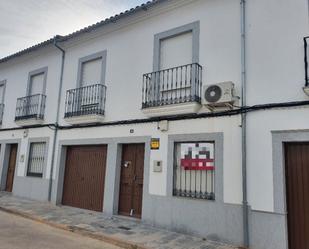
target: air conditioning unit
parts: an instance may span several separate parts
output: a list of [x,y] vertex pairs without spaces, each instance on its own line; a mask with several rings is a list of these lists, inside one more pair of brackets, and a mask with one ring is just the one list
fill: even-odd
[[216,84],[203,86],[202,103],[202,104],[206,106],[210,109],[213,109],[217,107],[226,107],[233,108],[234,101],[235,102],[238,98],[235,96],[234,91],[234,83],[232,82],[223,82]]

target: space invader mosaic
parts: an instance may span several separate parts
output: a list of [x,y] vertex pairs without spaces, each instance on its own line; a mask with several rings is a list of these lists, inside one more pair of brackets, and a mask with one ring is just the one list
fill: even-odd
[[189,143],[187,144],[181,144],[181,166],[186,170],[214,170],[214,144],[210,143]]
[[194,147],[189,145],[190,146],[184,148],[184,159],[194,159],[192,158],[199,159],[210,159],[210,153],[209,148],[208,150],[206,146],[200,146],[199,142],[198,144],[197,142]]

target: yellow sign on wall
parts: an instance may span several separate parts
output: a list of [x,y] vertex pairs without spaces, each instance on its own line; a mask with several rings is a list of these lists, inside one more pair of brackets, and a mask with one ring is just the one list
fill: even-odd
[[160,146],[160,139],[158,138],[152,138],[151,141],[151,150],[159,150]]

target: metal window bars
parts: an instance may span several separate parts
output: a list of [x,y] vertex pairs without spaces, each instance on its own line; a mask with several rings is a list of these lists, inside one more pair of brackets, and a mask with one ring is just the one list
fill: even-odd
[[191,143],[185,142],[183,143],[175,143],[174,157],[173,184],[173,196],[210,200],[215,200],[215,169],[214,146],[214,142],[193,142]]
[[36,143],[31,143],[30,146],[28,163],[27,176],[43,177],[43,171],[45,159],[46,149],[46,143],[44,142],[38,142]]

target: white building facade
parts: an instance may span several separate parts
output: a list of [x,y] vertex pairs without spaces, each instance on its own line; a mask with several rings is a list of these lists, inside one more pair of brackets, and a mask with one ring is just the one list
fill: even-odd
[[[309,35],[309,8],[307,0],[244,0],[160,0],[153,1],[67,36],[58,36],[26,50],[0,60],[0,91],[2,112],[0,166],[1,191],[9,191],[18,196],[104,212],[109,215],[123,215],[136,217],[147,223],[173,230],[243,246],[247,244],[254,249],[294,248],[295,233],[288,213],[293,213],[286,194],[288,178],[286,168],[298,158],[305,157],[309,136],[308,97],[305,93],[304,37]],[[210,85],[216,85],[223,82],[234,82],[233,98],[238,99],[227,107],[205,106],[204,87]],[[292,145],[304,147],[301,154],[288,154]]]

